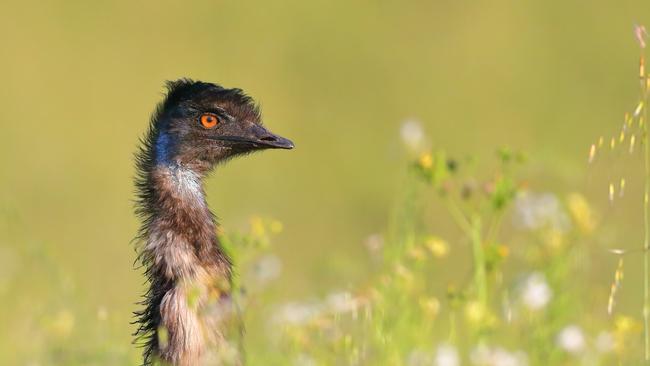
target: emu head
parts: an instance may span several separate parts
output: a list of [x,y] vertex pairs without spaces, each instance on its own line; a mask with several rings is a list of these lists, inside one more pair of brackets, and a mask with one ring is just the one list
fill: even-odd
[[189,168],[197,172],[204,172],[209,170],[216,164],[238,155],[265,149],[292,149],[295,145],[289,140],[272,133],[262,125],[259,107],[240,89],[227,89],[215,84],[184,79],[167,83],[169,91],[166,98],[158,107],[152,121],[152,131],[150,138],[153,164],[177,165]]

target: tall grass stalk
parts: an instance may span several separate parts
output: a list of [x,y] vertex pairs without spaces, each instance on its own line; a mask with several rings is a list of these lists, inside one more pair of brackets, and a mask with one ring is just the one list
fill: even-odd
[[[643,122],[642,139],[644,146],[644,178],[645,182],[644,187],[644,303],[643,307],[644,329],[644,352],[646,365],[650,359],[650,258],[650,209],[649,205],[650,185],[650,146],[648,145],[647,108],[644,106],[642,116]],[[645,74],[644,65],[645,61],[642,47],[642,53],[640,59],[640,63],[641,103],[647,103],[647,96],[648,86],[647,77]]]
[[[633,129],[638,120],[638,127],[639,141],[643,146],[643,177],[644,181],[643,206],[643,247],[631,251],[625,250],[611,250],[615,254],[620,255],[639,250],[643,251],[643,303],[642,307],[643,327],[643,364],[650,365],[650,147],[647,110],[648,104],[648,94],[650,83],[650,75],[645,72],[645,57],[646,39],[648,35],[644,26],[635,26],[634,32],[640,48],[639,67],[638,73],[640,86],[637,104],[633,112],[625,114],[625,119],[618,140],[618,146],[623,143],[628,132],[629,134],[629,153],[633,154],[636,138]],[[614,297],[620,285],[620,281],[623,277],[622,272],[623,261],[621,256],[608,301],[608,313],[612,314],[614,303]],[[591,145],[589,153],[589,163],[593,162],[598,150],[605,145],[602,135],[597,142]],[[610,181],[609,186],[609,200],[611,204],[615,197],[616,185]],[[621,177],[619,187],[619,196],[622,197],[625,187],[625,179]],[[611,151],[615,150],[617,143],[617,137],[613,136],[609,145]]]
[[474,263],[474,278],[478,299],[483,309],[487,309],[488,305],[488,291],[485,258],[485,253],[482,241],[481,228],[482,226],[480,217],[477,216],[472,219],[470,236],[471,238]]
[[451,198],[447,198],[446,201],[448,210],[452,217],[463,232],[470,238],[473,258],[474,274],[474,284],[478,300],[483,310],[488,309],[488,288],[486,266],[485,250],[483,245],[482,226],[481,216],[475,214],[470,221]]

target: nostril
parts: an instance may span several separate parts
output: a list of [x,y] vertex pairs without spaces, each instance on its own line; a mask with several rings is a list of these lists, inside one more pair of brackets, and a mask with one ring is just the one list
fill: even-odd
[[277,141],[275,137],[273,136],[266,136],[259,139],[262,141],[271,141],[269,142]]

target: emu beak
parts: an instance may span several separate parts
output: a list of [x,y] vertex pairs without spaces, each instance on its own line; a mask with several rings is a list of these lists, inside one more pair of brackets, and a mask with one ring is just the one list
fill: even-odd
[[233,133],[226,135],[211,137],[214,140],[226,141],[236,145],[238,145],[246,150],[265,149],[290,149],[294,148],[293,142],[288,139],[272,133],[262,126],[257,124],[251,124],[243,130],[236,131]]
[[249,142],[256,146],[261,148],[282,149],[294,149],[294,143],[290,140],[280,136],[272,133],[262,126],[258,125],[254,125],[250,132],[251,134]]

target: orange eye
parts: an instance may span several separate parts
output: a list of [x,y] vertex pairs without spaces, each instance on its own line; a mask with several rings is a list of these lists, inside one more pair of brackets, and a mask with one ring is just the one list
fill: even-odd
[[204,128],[210,129],[215,127],[219,122],[219,120],[217,116],[211,113],[206,113],[201,115],[200,120],[201,123]]

